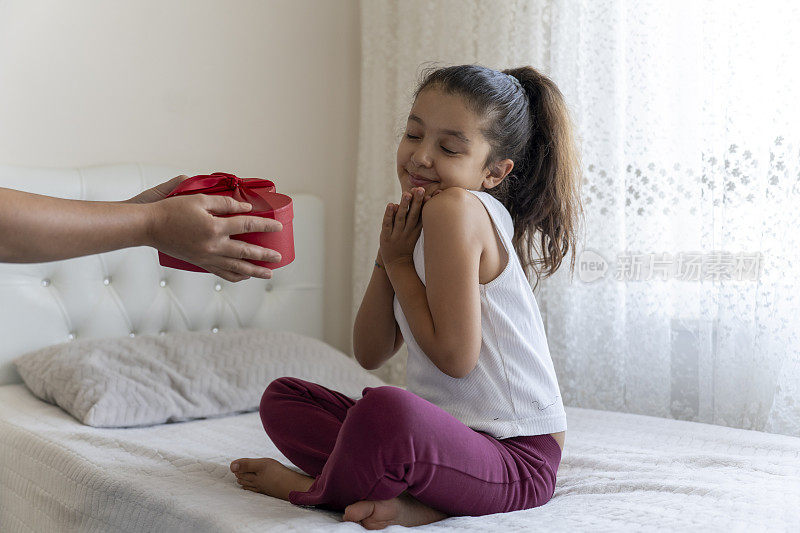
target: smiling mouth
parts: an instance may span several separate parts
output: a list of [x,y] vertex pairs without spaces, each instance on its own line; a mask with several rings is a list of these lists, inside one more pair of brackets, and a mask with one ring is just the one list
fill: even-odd
[[436,182],[438,180],[429,179],[409,171],[407,171],[411,182],[416,185],[423,185]]

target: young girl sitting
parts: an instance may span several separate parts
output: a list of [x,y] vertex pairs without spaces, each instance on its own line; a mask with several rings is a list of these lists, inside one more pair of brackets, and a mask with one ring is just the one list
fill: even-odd
[[407,390],[389,386],[365,389],[360,401],[298,378],[282,378],[270,383],[259,406],[264,428],[278,449],[308,476],[296,472],[271,459],[238,459],[230,465],[243,488],[302,504],[344,511],[344,519],[374,530],[391,524],[418,525],[455,515],[480,515],[531,508],[545,504],[553,494],[565,436],[566,418],[541,317],[524,268],[539,278],[554,273],[575,243],[576,218],[579,212],[579,166],[564,98],[552,81],[529,66],[501,72],[471,64],[430,70],[418,88],[397,153],[397,173],[403,192],[399,205],[389,204],[384,216],[375,266],[354,325],[354,356],[365,369],[376,369],[394,355],[404,340],[408,344]]

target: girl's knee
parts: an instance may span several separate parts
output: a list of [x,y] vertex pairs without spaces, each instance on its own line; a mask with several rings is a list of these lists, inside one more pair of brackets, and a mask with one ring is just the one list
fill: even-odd
[[368,462],[373,460],[375,464],[403,465],[414,459],[421,446],[426,446],[430,436],[430,422],[426,420],[425,401],[417,396],[397,387],[385,386],[365,389],[363,398],[359,400],[350,408],[338,437],[354,455]]
[[416,425],[415,421],[420,415],[420,403],[425,401],[411,393],[401,388],[390,386],[379,387],[366,389],[363,398],[357,402],[347,415],[369,419],[382,425],[387,423],[396,431],[402,431],[403,427]]
[[419,399],[416,395],[398,387],[390,386],[379,386],[381,387],[366,388],[363,397],[360,401],[379,409],[390,409],[404,408],[411,405],[415,400]]
[[299,394],[301,387],[301,380],[291,377],[282,377],[274,380],[268,385],[263,394],[260,402],[259,411],[263,420],[271,414],[275,412],[280,412],[281,409],[279,405],[281,401],[289,397]]

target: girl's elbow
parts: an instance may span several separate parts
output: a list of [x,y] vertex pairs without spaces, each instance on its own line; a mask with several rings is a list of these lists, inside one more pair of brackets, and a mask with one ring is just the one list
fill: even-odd
[[477,365],[479,354],[479,348],[475,349],[464,349],[462,348],[451,352],[444,358],[445,362],[440,368],[444,373],[453,378],[459,379],[464,378],[472,372]]
[[370,361],[366,362],[358,360],[360,366],[364,369],[369,371],[374,370],[375,370],[381,366],[381,365],[373,361]]
[[363,351],[354,346],[353,356],[357,363],[363,368],[367,370],[373,370],[378,367],[374,362],[374,358],[371,357]]
[[379,353],[373,350],[360,349],[354,345],[353,356],[357,363],[363,368],[367,370],[374,370],[382,366],[382,365],[392,354]]
[[474,364],[471,368],[456,366],[448,368],[448,370],[443,370],[444,373],[451,377],[455,379],[461,379],[466,377],[474,368]]

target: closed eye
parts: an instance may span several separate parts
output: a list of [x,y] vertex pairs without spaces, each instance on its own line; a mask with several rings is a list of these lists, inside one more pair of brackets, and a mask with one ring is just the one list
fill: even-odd
[[[458,152],[450,150],[444,146],[440,146],[441,148],[446,154],[451,155],[456,155],[459,153]],[[405,136],[410,140],[419,140],[422,138],[419,136],[413,135],[410,133],[406,133]]]

